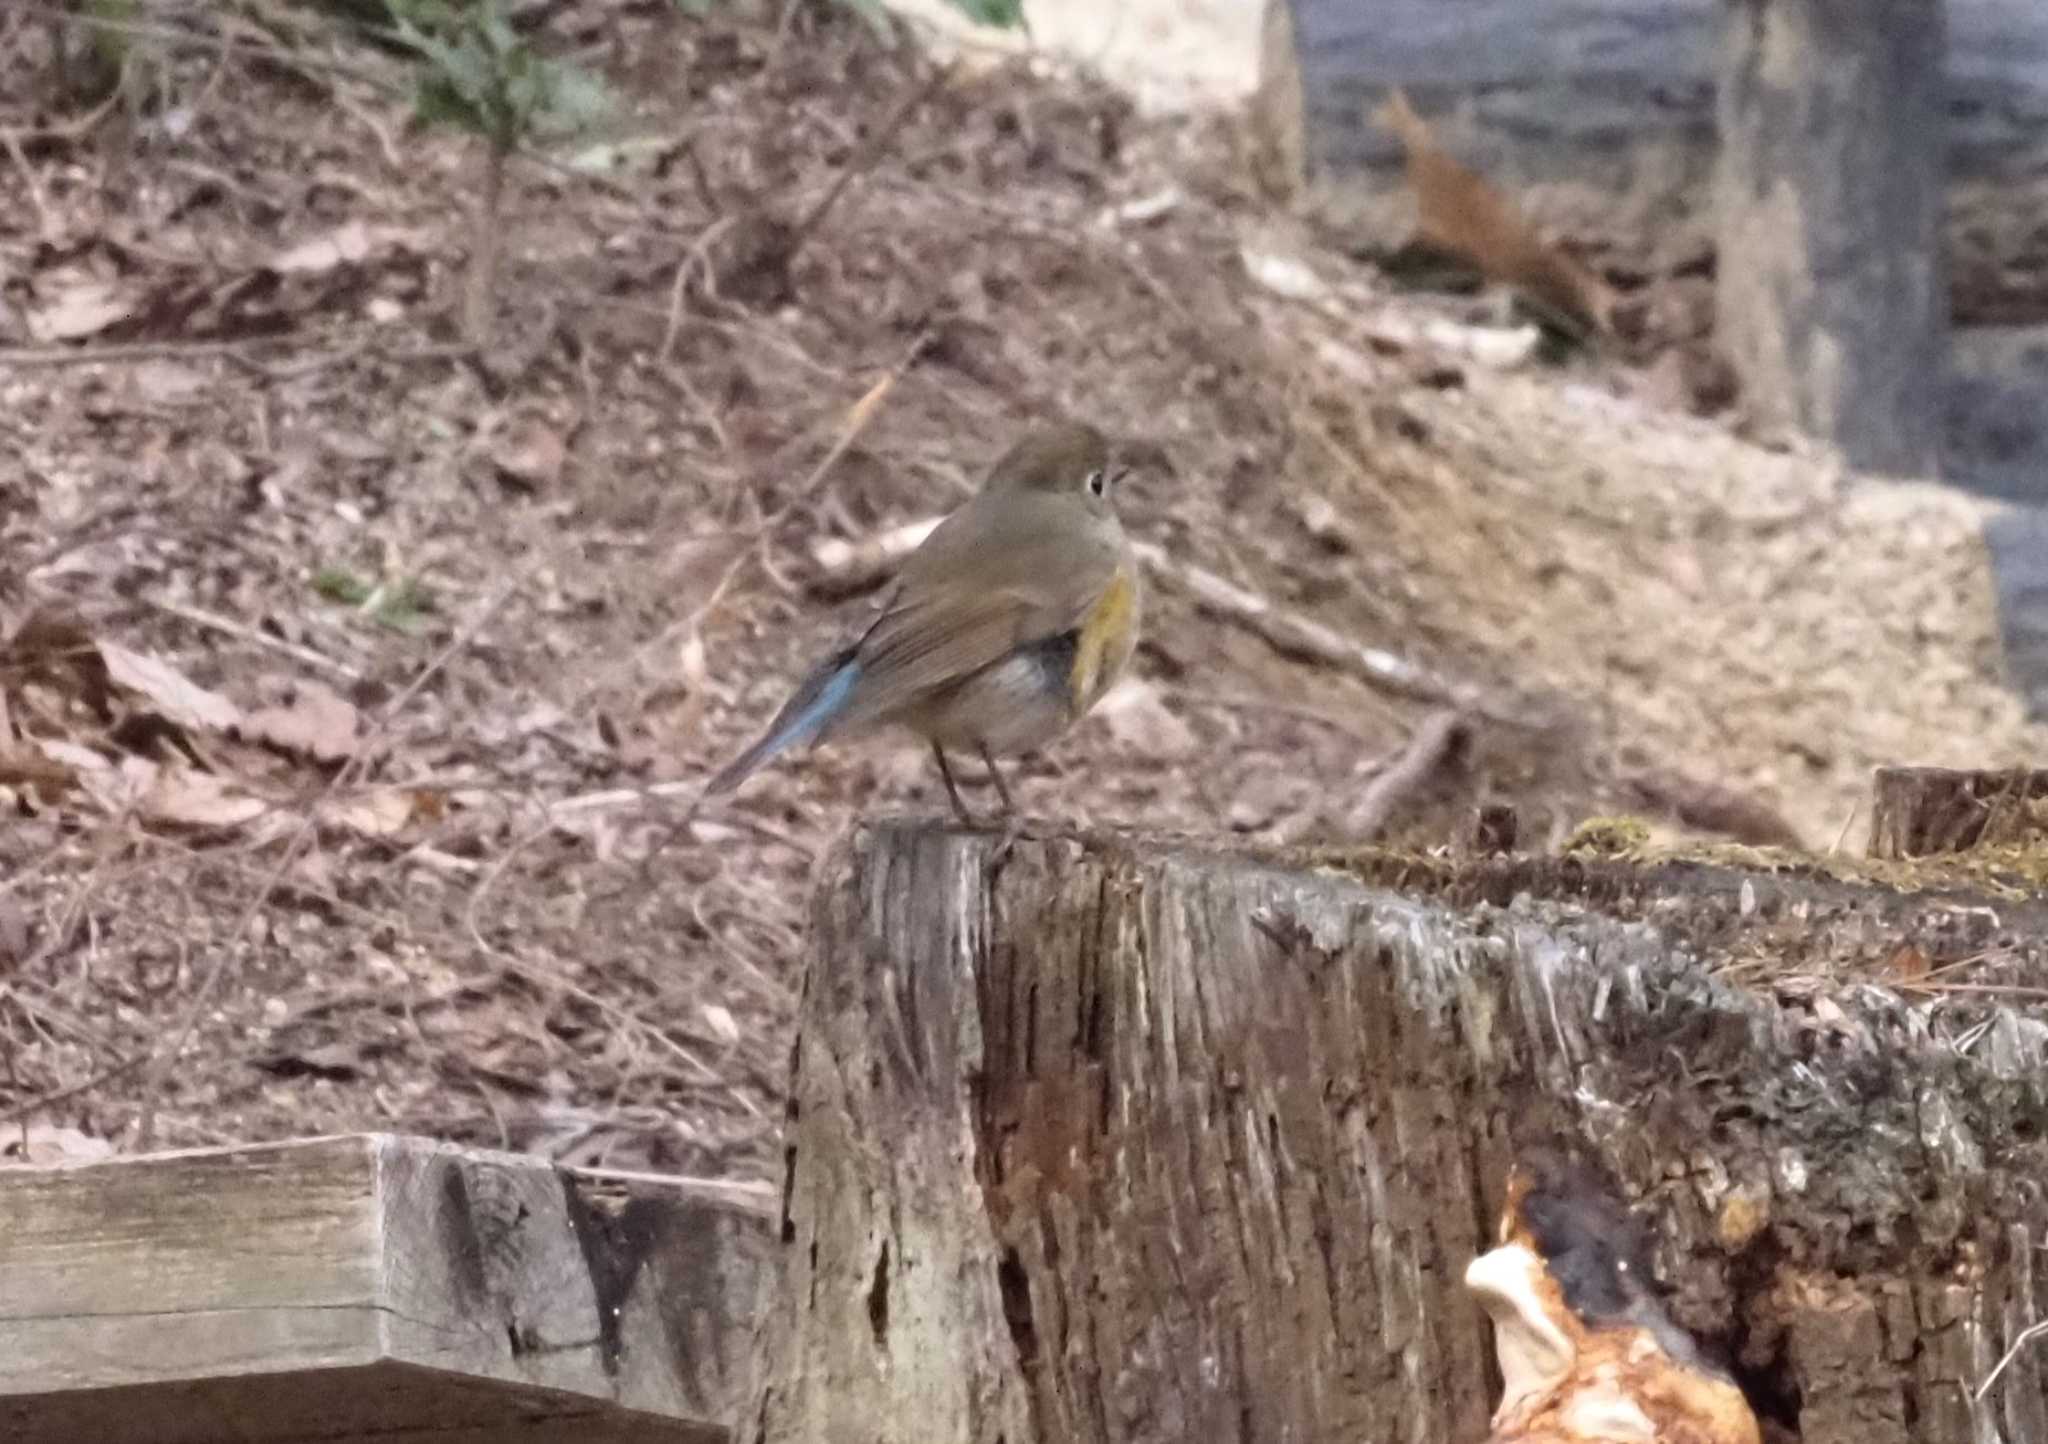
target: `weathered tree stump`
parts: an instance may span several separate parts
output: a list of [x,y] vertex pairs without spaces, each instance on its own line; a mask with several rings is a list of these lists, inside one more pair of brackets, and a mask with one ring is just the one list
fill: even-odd
[[1713,864],[1511,859],[1440,862],[1381,854],[1271,861],[1162,839],[1027,839],[998,861],[993,838],[901,824],[857,829],[825,870],[794,1058],[785,1200],[764,1322],[763,1373],[739,1430],[751,1444],[914,1438],[1013,1444],[1122,1442],[1482,1440],[1495,1386],[1483,1319],[1458,1282],[1487,1239],[1508,1164],[1528,1138],[1561,1135],[1591,1149],[1653,1223],[1675,1319],[1732,1362],[1763,1417],[1812,1444],[2014,1444],[2048,1438],[2048,1347],[2021,1348],[1980,1401],[1976,1390],[2048,1304],[2048,1029],[2038,1008],[1961,990],[1936,1002],[1845,979],[1876,974],[1905,949],[1934,967],[1973,957],[1975,985],[2043,975],[2048,905]]
[[1930,768],[1888,767],[1878,769],[1874,778],[1872,824],[1868,852],[1878,858],[1905,859],[1998,846],[2037,847],[2044,849],[2044,870],[2048,870],[2048,770],[1971,771]]
[[1944,0],[1732,0],[1725,5],[1718,108],[1721,146],[1716,198],[1718,252],[1716,341],[1741,380],[1745,406],[1757,424],[1807,433],[1832,443],[1858,468],[1897,475],[1933,475],[1939,470],[1942,377],[1947,358],[1948,301],[1941,229],[1944,200]]

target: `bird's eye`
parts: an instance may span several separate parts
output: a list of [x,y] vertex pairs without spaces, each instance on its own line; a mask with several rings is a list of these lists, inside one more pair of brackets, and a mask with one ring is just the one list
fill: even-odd
[[1100,497],[1104,495],[1107,487],[1107,476],[1104,470],[1097,469],[1090,472],[1086,479],[1086,485],[1088,490],[1093,496]]

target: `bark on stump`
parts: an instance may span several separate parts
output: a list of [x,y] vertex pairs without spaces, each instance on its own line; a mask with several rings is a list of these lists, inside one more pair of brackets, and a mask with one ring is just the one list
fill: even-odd
[[1287,864],[1136,838],[1026,840],[998,863],[991,838],[902,824],[857,829],[825,871],[794,1057],[785,1199],[764,1325],[762,1375],[738,1433],[755,1444],[907,1438],[1010,1443],[1481,1440],[1495,1387],[1484,1320],[1458,1287],[1461,1269],[1482,1247],[1517,1140],[1557,1132],[1590,1145],[1654,1222],[1676,1318],[1735,1361],[1761,1410],[1814,1444],[2011,1444],[2048,1439],[2048,1347],[2021,1348],[1980,1403],[1974,1391],[2048,1303],[2048,1024],[1976,993],[1916,1004],[1882,987],[1820,981],[1874,972],[1904,947],[1932,963],[1995,952],[1996,979],[2041,974],[2048,906],[1709,865],[1515,859],[1448,864],[1377,854]]
[[1874,858],[1905,859],[1991,847],[2048,847],[2048,770],[1973,771],[1930,768],[1888,767],[1878,769],[1874,778],[1872,826],[1868,851]]
[[1936,474],[1941,427],[1940,381],[1947,354],[1948,296],[1943,256],[1945,27],[1942,0],[1731,0],[1725,5],[1718,105],[1721,147],[1717,185],[1717,342],[1737,372],[1750,417],[1764,428],[1793,429],[1832,443],[1857,468],[1911,477]]

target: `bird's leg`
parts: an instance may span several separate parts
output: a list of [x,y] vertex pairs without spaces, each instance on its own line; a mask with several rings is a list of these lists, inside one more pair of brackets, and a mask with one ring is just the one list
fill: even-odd
[[992,866],[999,866],[1008,859],[1016,843],[1025,835],[1026,825],[1023,816],[1017,812],[1003,774],[990,750],[983,744],[980,748],[981,757],[1001,798],[1004,820],[1003,834],[990,858]]
[[943,747],[934,739],[931,744],[953,811],[962,824],[971,827],[976,825],[976,821],[963,802],[952,774]]
[[982,759],[995,786],[1001,800],[1003,811],[1006,816],[1013,816],[1016,810],[1013,799],[1002,772],[986,744],[982,743],[979,748]]

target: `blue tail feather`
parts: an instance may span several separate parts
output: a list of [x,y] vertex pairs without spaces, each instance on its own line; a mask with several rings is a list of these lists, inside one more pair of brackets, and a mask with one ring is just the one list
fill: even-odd
[[706,786],[707,795],[729,791],[770,759],[787,749],[816,741],[846,706],[862,673],[858,660],[849,652],[837,655],[815,670],[787,701],[761,739],[716,774]]

